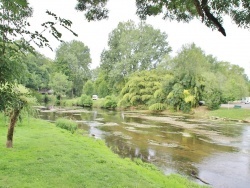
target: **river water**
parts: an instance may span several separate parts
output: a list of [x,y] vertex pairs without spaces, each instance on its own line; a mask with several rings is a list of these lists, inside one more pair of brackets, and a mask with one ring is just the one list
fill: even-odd
[[[81,110],[49,112],[44,112],[40,113],[41,118],[48,120],[53,121],[58,117],[66,117],[76,120],[79,124],[79,128],[86,130],[90,136],[105,140],[107,146],[122,157],[136,158],[140,158],[144,161],[152,163],[160,168],[166,174],[173,173],[177,173],[187,177],[201,184],[205,182],[216,188],[250,188],[250,125],[236,122],[225,122],[212,120],[196,119],[186,116],[163,116],[145,115],[132,112],[108,111],[97,109],[92,110]],[[190,175],[193,173],[202,180],[200,180]]]

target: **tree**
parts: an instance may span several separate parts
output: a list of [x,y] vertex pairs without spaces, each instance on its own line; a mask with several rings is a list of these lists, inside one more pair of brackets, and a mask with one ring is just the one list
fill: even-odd
[[53,90],[56,95],[59,102],[60,103],[61,98],[66,95],[67,92],[71,90],[72,84],[72,82],[68,80],[68,76],[65,75],[61,73],[55,73],[52,77],[51,81],[50,81],[49,85]]
[[35,104],[35,100],[30,94],[28,89],[21,85],[17,85],[19,86],[14,87],[11,93],[12,99],[12,103],[11,108],[9,108],[5,109],[6,112],[9,111],[10,121],[8,128],[6,146],[8,148],[12,148],[13,146],[13,138],[15,125],[17,121],[22,109],[30,105]]
[[[168,103],[173,106],[174,110],[182,110],[187,111],[194,107],[198,106],[199,102],[202,98],[202,95],[204,91],[205,85],[204,76],[203,78],[203,73],[208,71],[210,69],[210,65],[206,58],[206,56],[202,50],[193,44],[188,45],[184,45],[181,50],[176,57],[172,59],[172,71],[174,75],[174,79],[172,81],[165,84],[165,92],[168,93]],[[188,98],[193,100],[187,100],[186,96]]]
[[[15,124],[23,105],[22,105],[24,101],[21,99],[19,94],[16,90],[16,82],[20,81],[19,76],[24,72],[20,71],[23,67],[23,57],[27,51],[34,52],[34,50],[31,44],[34,43],[40,47],[44,47],[45,46],[50,47],[49,42],[42,34],[44,32],[31,31],[27,28],[31,25],[27,22],[27,18],[32,15],[32,11],[27,1],[25,0],[0,0],[0,68],[0,111],[6,110],[8,107],[14,113],[12,114],[7,136],[12,135],[11,140],[13,136]],[[56,24],[59,24],[76,35],[70,28],[71,24],[72,24],[69,20],[63,19],[48,11],[47,10],[47,14],[51,15],[56,21],[45,22],[42,24],[44,27],[44,31],[48,29],[56,39],[61,40],[61,34],[56,28]],[[8,144],[7,140],[7,147],[12,147],[12,144]]]
[[[230,16],[235,23],[240,27],[249,28],[250,26],[250,4],[249,0],[186,0],[188,1],[172,0],[167,1],[165,0],[136,0],[137,11],[136,12],[138,16],[142,19],[146,19],[148,16],[163,15],[163,19],[175,20],[180,21],[188,22],[196,18],[200,18],[203,23],[208,27],[213,29],[217,28],[219,32],[226,36],[226,32],[222,25],[223,21],[223,16],[226,15]],[[109,0],[77,0],[78,2],[75,9],[85,12],[85,15],[88,20],[99,20],[104,19],[108,17],[108,9],[105,7],[108,1]]]
[[248,82],[247,76],[244,73],[244,69],[240,67],[237,65],[233,65],[228,62],[216,61],[218,62],[213,64],[213,71],[217,78],[218,86],[222,94],[221,98],[222,102],[227,103],[228,101],[232,101],[241,99],[241,98],[249,95],[248,88],[247,84]]
[[92,96],[94,93],[94,85],[92,81],[90,80],[88,80],[83,87],[83,92],[81,93],[88,95],[88,96]]
[[133,21],[127,21],[129,22],[119,23],[117,28],[112,31],[109,37],[108,45],[109,49],[104,50],[101,56],[101,66],[100,66],[106,77],[109,87],[113,89],[113,92],[119,92],[124,85],[126,76],[127,77],[132,73],[137,71],[148,70],[156,68],[157,64],[161,61],[165,54],[170,52],[172,50],[168,45],[167,39],[167,35],[159,30],[155,29],[151,26],[141,22],[137,27]]
[[104,80],[102,80],[98,85],[97,89],[97,93],[99,97],[105,97],[110,94],[107,84],[108,83]]
[[147,105],[145,106],[151,105],[155,103],[161,103],[165,101],[166,96],[163,91],[162,83],[167,80],[171,78],[171,75],[161,74],[160,73],[154,70],[150,70],[152,71],[143,71],[134,73],[133,75],[129,77],[128,81],[123,88],[120,94],[121,96],[121,100],[119,101],[119,105],[122,106],[130,106]]
[[58,48],[56,51],[56,58],[55,62],[57,70],[61,71],[63,73],[68,76],[69,80],[73,83],[72,87],[72,91],[74,95],[80,96],[82,92],[82,90],[84,83],[85,82],[90,79],[90,75],[91,76],[89,67],[91,63],[90,52],[89,48],[79,41],[73,40],[74,41],[62,43]]
[[25,74],[22,77],[20,82],[28,88],[35,89],[33,90],[38,90],[46,88],[48,88],[48,84],[50,80],[50,76],[52,67],[52,61],[47,58],[41,54],[37,52],[34,53],[36,54],[30,53],[26,54],[23,61],[25,62],[24,69]]

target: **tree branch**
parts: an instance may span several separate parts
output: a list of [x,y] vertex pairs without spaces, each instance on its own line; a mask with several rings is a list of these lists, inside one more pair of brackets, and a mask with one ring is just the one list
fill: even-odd
[[225,30],[221,24],[218,20],[218,19],[213,16],[213,13],[212,15],[209,9],[209,7],[207,3],[207,0],[202,0],[202,9],[204,10],[205,14],[209,21],[211,21],[213,24],[214,25],[218,28],[218,32],[219,30],[225,37],[226,35],[226,34]]

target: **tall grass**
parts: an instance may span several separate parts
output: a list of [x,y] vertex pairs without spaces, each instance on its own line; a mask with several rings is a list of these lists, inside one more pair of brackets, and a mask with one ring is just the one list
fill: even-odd
[[74,133],[76,130],[78,126],[79,125],[75,122],[71,120],[63,118],[58,118],[60,119],[57,119],[55,123],[57,127],[61,127],[60,128],[68,130],[72,133]]

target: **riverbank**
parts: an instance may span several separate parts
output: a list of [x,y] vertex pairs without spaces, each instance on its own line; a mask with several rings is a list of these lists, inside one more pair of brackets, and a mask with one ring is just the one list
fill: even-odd
[[[177,114],[184,115],[191,115],[191,116],[203,118],[208,119],[216,119],[225,121],[237,121],[241,122],[250,123],[250,105],[246,106],[246,104],[242,104],[237,101],[236,103],[224,104],[222,104],[220,108],[217,110],[212,110],[214,111],[207,110],[207,106],[200,106],[196,108],[193,109],[190,113],[191,114],[185,114],[181,112],[171,112],[167,110],[162,112],[159,112],[159,114],[169,115],[170,114],[179,115]],[[74,98],[76,99],[67,99],[62,101],[64,107],[73,107],[78,99],[79,98]],[[98,100],[94,100],[93,103],[93,107],[96,108],[101,108],[103,102],[103,98]],[[142,110],[134,108],[133,111],[141,112],[145,114],[152,114],[152,111],[146,110]],[[240,108],[234,108],[234,106],[240,106]]]
[[178,187],[200,187],[200,186],[184,178],[177,175],[166,176],[152,165],[144,163],[139,160],[133,162],[129,159],[122,159],[108,148],[103,141],[88,137],[77,133],[73,134],[66,130],[60,129],[53,124],[39,119],[28,119],[24,118],[22,122],[18,124],[15,130],[14,141],[14,148],[10,149],[5,148],[6,132],[7,132],[6,121],[0,113],[0,116],[0,183],[1,187],[64,187],[91,187],[95,188],[102,187]]

